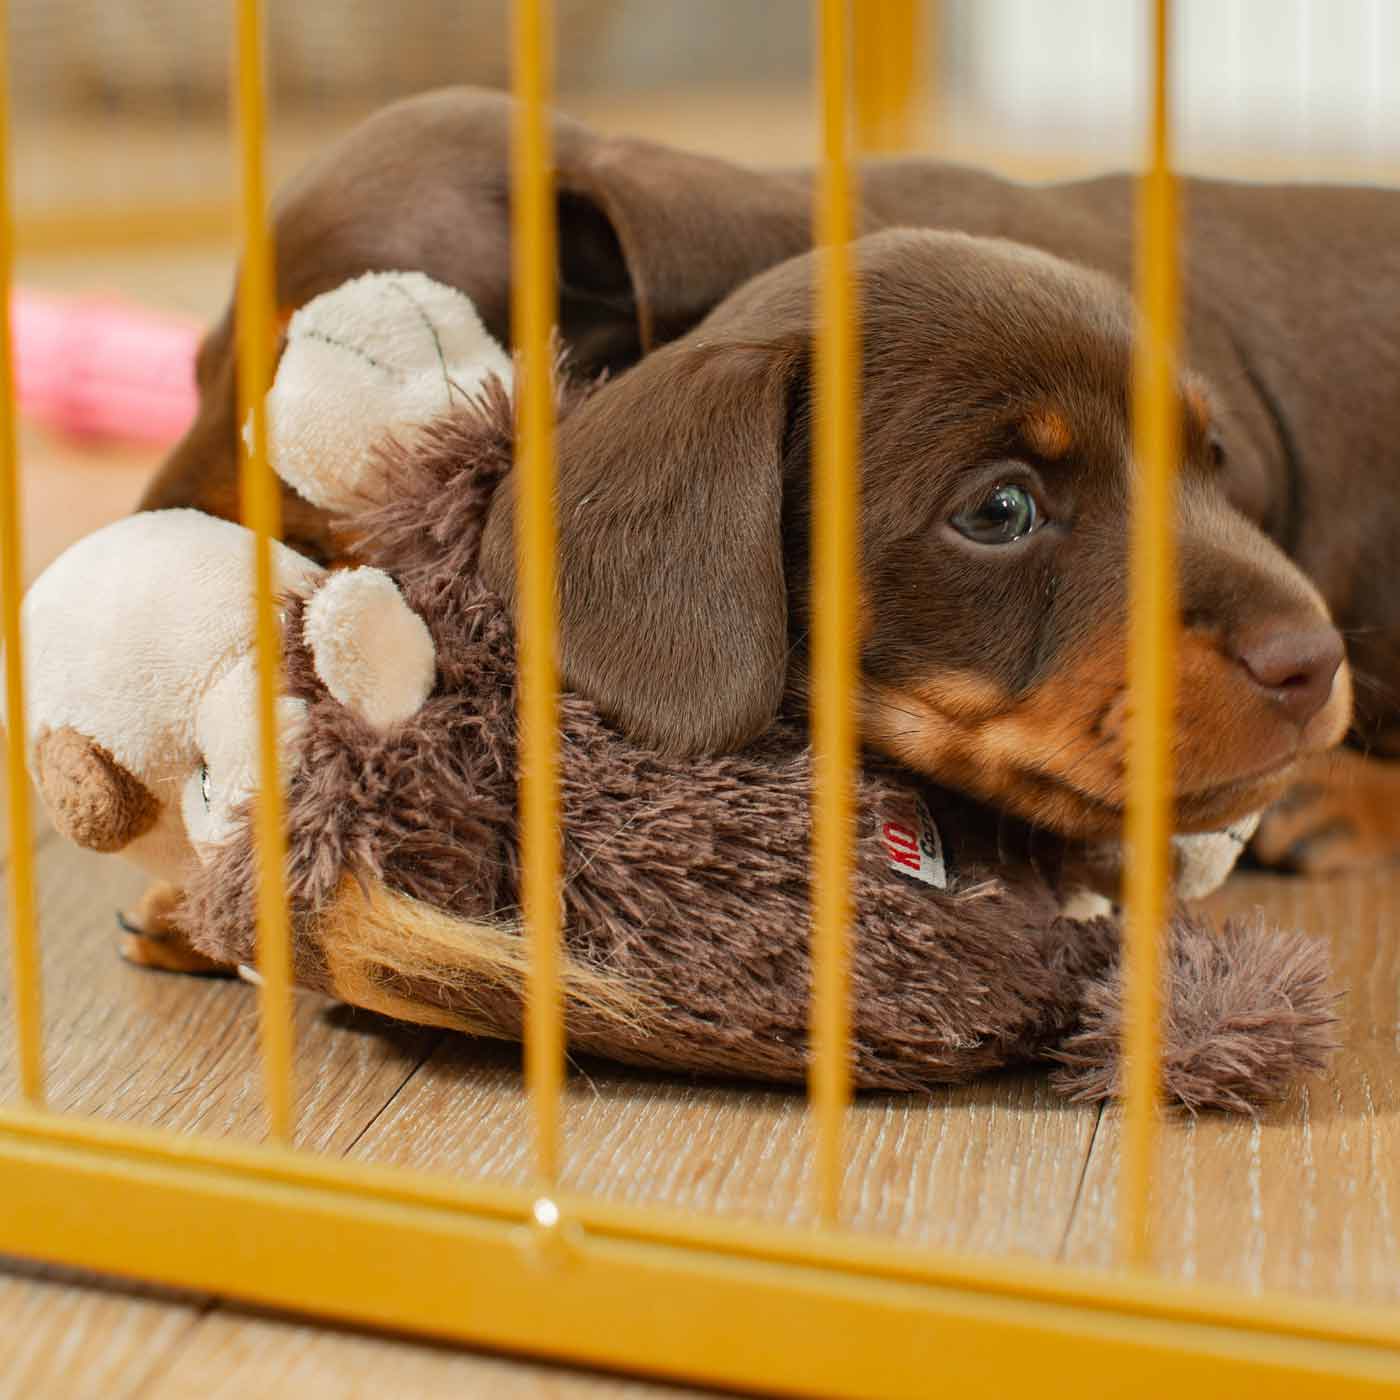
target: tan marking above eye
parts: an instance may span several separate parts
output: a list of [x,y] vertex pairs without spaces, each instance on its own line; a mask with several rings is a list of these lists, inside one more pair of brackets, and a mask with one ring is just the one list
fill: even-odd
[[1209,436],[1213,420],[1213,412],[1209,394],[1204,384],[1192,376],[1188,376],[1183,383],[1182,397],[1185,410],[1191,420],[1189,427],[1203,439]]
[[1021,434],[1027,446],[1038,455],[1048,460],[1058,460],[1069,454],[1074,442],[1072,427],[1068,418],[1059,408],[1047,405],[1034,409],[1021,423]]

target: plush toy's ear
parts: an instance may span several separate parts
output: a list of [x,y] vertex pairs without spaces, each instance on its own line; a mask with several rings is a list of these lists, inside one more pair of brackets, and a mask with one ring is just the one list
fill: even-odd
[[509,387],[513,367],[503,348],[486,330],[470,298],[420,273],[372,272],[308,301],[291,319],[273,387],[267,397],[270,460],[277,474],[311,504],[337,512],[377,499],[381,489],[378,447],[387,435],[419,427],[451,409],[472,402],[492,375]]
[[422,619],[408,607],[392,579],[377,568],[360,568],[334,573],[310,598],[304,614],[304,635],[318,673],[331,695],[375,729],[385,729],[412,716],[429,696],[435,680],[436,658],[432,639]]
[[42,733],[35,746],[34,763],[36,781],[55,827],[77,845],[104,853],[118,852],[152,828],[159,816],[159,804],[154,794],[100,745],[68,725]]
[[[656,352],[590,397],[561,422],[558,437],[559,578],[561,665],[564,684],[592,700],[634,739],[672,753],[716,752],[738,747],[768,726],[783,695],[788,644],[782,525],[784,463],[789,413],[801,358],[788,349],[725,338],[699,340],[701,332]],[[510,600],[516,590],[513,546],[514,476],[499,486],[482,540],[482,570],[487,582]]]

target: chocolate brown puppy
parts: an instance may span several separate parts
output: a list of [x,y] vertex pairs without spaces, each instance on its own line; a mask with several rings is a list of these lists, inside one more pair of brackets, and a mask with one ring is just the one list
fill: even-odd
[[[1134,466],[1130,426],[1131,305],[1112,280],[1015,243],[920,230],[887,230],[855,244],[862,311],[861,699],[867,744],[1040,827],[1087,839],[1116,836],[1124,808],[1127,528]],[[770,725],[786,693],[803,685],[808,631],[811,358],[815,256],[808,253],[750,281],[695,329],[595,392],[560,425],[558,441],[562,674],[566,688],[587,695],[628,734],[669,754],[739,749]],[[1342,641],[1306,577],[1231,504],[1209,395],[1189,376],[1179,392],[1184,437],[1178,534],[1184,619],[1176,760],[1180,828],[1215,829],[1277,797],[1302,761],[1340,741],[1351,717],[1351,686]],[[508,599],[514,588],[514,480],[500,487],[483,538],[482,576]]]
[[[1383,752],[1400,746],[1400,592],[1387,586],[1388,565],[1400,543],[1400,494],[1394,487],[1400,438],[1400,331],[1400,192],[1355,188],[1247,185],[1184,181],[1185,282],[1189,359],[1211,387],[1214,444],[1227,497],[1312,577],[1345,637],[1357,679],[1356,740]],[[555,128],[561,234],[561,329],[579,371],[617,370],[691,328],[742,281],[809,246],[812,177],[809,171],[755,171],[637,141],[602,139],[561,118]],[[431,94],[390,107],[346,137],[287,191],[276,209],[279,295],[287,309],[367,268],[418,268],[469,292],[495,335],[508,332],[508,99],[463,89]],[[862,174],[861,227],[934,226],[1011,238],[1098,270],[1126,286],[1132,252],[1133,184],[1127,176],[1030,187],[932,160],[869,164]],[[1400,851],[1400,778],[1389,764],[1322,762],[1295,804],[1262,833],[1271,858],[1310,868],[1330,868]],[[230,515],[236,510],[231,317],[225,316],[200,354],[200,417],[147,494],[148,507],[191,504]],[[289,498],[286,533],[299,547],[333,555],[338,548],[319,512]]]

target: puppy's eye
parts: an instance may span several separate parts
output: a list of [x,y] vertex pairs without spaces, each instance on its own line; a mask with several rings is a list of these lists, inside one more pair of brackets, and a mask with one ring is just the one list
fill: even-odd
[[1012,484],[999,484],[974,506],[953,516],[951,520],[952,526],[968,539],[980,544],[997,545],[1009,544],[1033,532],[1043,523],[1034,498],[1024,487]]
[[202,762],[199,771],[201,792],[205,808],[209,810],[211,806],[210,787],[210,777],[207,763]]
[[1226,459],[1224,443],[1218,434],[1213,432],[1208,441],[1208,453],[1212,468],[1218,471],[1224,467]]

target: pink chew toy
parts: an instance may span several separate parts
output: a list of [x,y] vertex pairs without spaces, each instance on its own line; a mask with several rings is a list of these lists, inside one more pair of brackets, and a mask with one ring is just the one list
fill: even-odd
[[197,323],[142,308],[113,297],[58,298],[17,289],[13,294],[12,315],[17,397],[20,411],[39,423],[79,437],[164,445],[180,437],[195,414],[197,399],[193,363],[200,333]]

